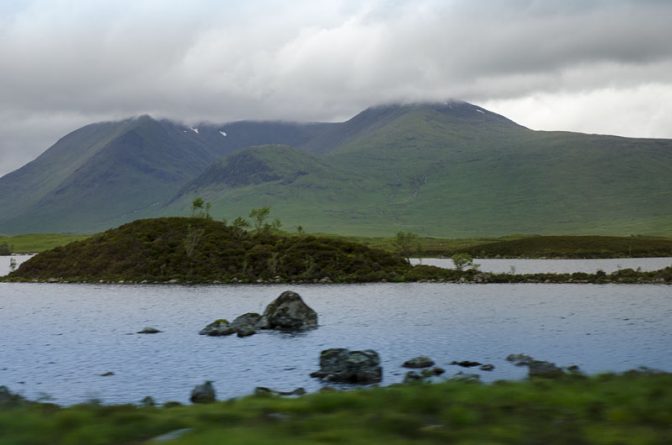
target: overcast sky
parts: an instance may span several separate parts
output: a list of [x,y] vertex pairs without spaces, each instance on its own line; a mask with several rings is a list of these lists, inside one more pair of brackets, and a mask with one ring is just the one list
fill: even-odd
[[190,122],[205,121],[221,122],[244,119],[345,120],[370,105],[394,101],[463,99],[500,113],[532,129],[552,129],[646,137],[672,137],[672,0],[363,0],[0,0],[0,176],[28,162],[66,133],[90,122],[122,118],[143,113]]

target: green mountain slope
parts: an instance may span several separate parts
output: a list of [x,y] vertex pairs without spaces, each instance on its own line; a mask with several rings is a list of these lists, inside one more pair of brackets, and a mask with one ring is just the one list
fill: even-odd
[[[321,171],[304,175],[301,184],[258,184],[221,188],[215,194],[196,189],[189,190],[195,196],[202,192],[215,204],[215,214],[230,217],[245,213],[250,207],[269,206],[289,227],[300,224],[313,231],[367,235],[385,235],[400,230],[411,230],[425,235],[459,237],[516,233],[561,234],[580,233],[591,234],[672,233],[672,140],[637,139],[559,132],[538,132],[524,128],[503,117],[466,103],[455,103],[380,107],[368,110],[329,132],[338,143],[331,145],[303,147],[323,154],[320,159],[335,171],[348,172],[346,176],[327,177]],[[184,212],[189,203],[183,202],[181,207]]]
[[0,231],[12,232],[53,231],[88,231],[99,230],[119,222],[137,218],[171,197],[187,181],[207,167],[217,156],[207,145],[185,133],[174,123],[157,121],[146,116],[120,122],[97,124],[86,127],[65,137],[37,159],[15,172],[0,179],[0,206],[3,210],[0,220]]
[[308,231],[361,235],[389,235],[402,230],[443,237],[499,236],[514,233],[539,234],[672,234],[672,140],[641,139],[530,130],[499,115],[467,103],[454,101],[442,103],[392,105],[370,108],[344,123],[310,124],[275,122],[238,122],[227,124],[203,124],[196,128],[145,118],[88,126],[66,137],[34,162],[0,180],[0,232],[98,230],[140,217],[188,214],[193,197],[201,196],[212,203],[212,216],[230,219],[247,214],[252,207],[269,206],[288,230],[301,224]]

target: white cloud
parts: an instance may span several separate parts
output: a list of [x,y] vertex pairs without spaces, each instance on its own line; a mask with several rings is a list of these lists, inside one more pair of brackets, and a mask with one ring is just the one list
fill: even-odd
[[[672,90],[672,29],[667,20],[672,14],[672,2],[623,0],[564,1],[506,0],[377,0],[287,1],[275,0],[196,0],[185,2],[162,0],[33,0],[0,9],[0,117],[0,174],[17,167],[81,123],[145,113],[193,122],[201,120],[263,119],[334,120],[346,118],[367,106],[388,101],[460,98],[491,107],[531,127],[614,133],[642,136],[669,136],[669,95]],[[628,106],[612,107],[623,100]]]

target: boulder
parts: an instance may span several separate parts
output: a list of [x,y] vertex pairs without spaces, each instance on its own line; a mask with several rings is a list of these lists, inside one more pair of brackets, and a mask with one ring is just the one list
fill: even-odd
[[434,361],[430,358],[426,356],[418,356],[403,363],[402,367],[411,368],[416,368],[414,369],[422,368],[426,368],[430,367],[434,365]]
[[491,364],[484,364],[480,366],[479,369],[483,371],[493,371],[495,368],[495,366]]
[[261,318],[261,315],[257,313],[247,313],[238,317],[231,323],[230,328],[236,332],[238,337],[245,337],[250,336],[255,334]]
[[290,291],[285,291],[275,300],[267,306],[259,322],[258,327],[262,329],[272,329],[288,331],[298,331],[316,327],[318,323],[318,317],[316,312],[306,304],[297,293]]
[[380,382],[382,379],[382,370],[378,353],[372,350],[352,351],[341,348],[334,348],[321,351],[320,357],[320,370],[312,373],[311,376],[332,382],[352,383],[359,384],[368,384]]
[[253,326],[249,325],[244,325],[236,329],[237,336],[241,338],[244,337],[252,336],[252,335],[256,334],[256,330]]
[[233,334],[236,332],[229,324],[228,320],[224,319],[218,319],[209,324],[202,329],[199,333],[200,335],[215,336],[224,336]]
[[236,330],[242,327],[251,327],[256,329],[262,317],[259,313],[246,313],[241,315],[234,319],[230,326],[232,328]]
[[216,393],[211,381],[205,381],[203,384],[195,386],[191,393],[190,401],[195,404],[199,404],[212,403],[216,401]]

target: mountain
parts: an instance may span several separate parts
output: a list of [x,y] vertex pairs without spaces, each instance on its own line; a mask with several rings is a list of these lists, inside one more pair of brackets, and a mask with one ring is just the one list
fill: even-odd
[[213,204],[212,216],[231,218],[247,214],[253,207],[270,206],[274,217],[280,218],[288,230],[300,224],[308,231],[366,235],[389,235],[403,229],[433,236],[463,237],[517,233],[556,234],[672,234],[672,141],[530,130],[500,115],[465,102],[451,101],[442,103],[394,104],[369,108],[343,123],[241,122],[199,125],[195,128],[144,117],[113,123],[94,124],[73,132],[26,166],[0,179],[0,232],[53,231],[94,231],[140,217],[188,214],[192,199],[200,195]]

